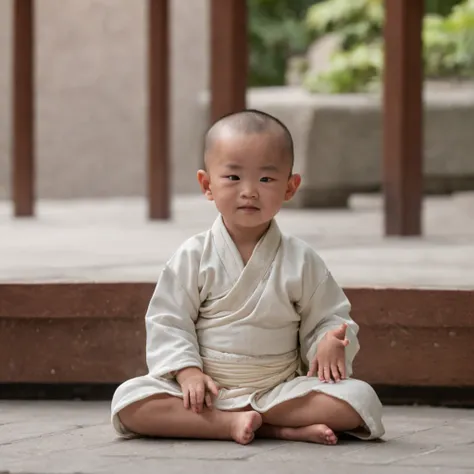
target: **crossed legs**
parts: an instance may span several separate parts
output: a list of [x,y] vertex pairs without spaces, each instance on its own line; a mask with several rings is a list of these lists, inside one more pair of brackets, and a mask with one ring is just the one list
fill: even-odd
[[260,437],[312,442],[324,444],[337,444],[336,432],[355,430],[362,425],[362,420],[356,411],[347,403],[322,393],[313,392],[305,396],[285,402],[262,414],[249,410],[235,412],[205,409],[200,415],[184,407],[181,399],[165,395],[156,395],[130,405],[119,412],[119,417],[123,425],[132,432],[145,436],[172,438],[191,438],[225,440],[233,440],[241,444],[249,444],[256,436]]

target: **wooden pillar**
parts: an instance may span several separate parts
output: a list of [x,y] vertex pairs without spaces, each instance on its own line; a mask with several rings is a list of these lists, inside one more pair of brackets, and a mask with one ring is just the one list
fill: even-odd
[[224,115],[244,109],[246,105],[246,97],[248,66],[247,13],[246,0],[211,0],[211,122],[215,121]]
[[168,219],[170,215],[170,141],[169,134],[170,130],[169,105],[170,92],[169,87],[169,0],[148,0],[148,7],[148,112],[148,183],[149,219]]
[[424,9],[424,0],[385,0],[386,12],[385,38],[384,129],[384,182],[385,204],[385,234],[391,236],[412,236],[421,234],[423,181],[422,177],[423,159],[423,102],[422,98],[423,82],[422,57],[422,25]]
[[12,144],[12,190],[14,205],[14,216],[19,217],[28,217],[34,215],[35,185],[35,168],[34,164],[35,152],[34,146],[35,130],[35,110],[34,83],[35,79],[34,68],[34,0],[15,0],[13,6],[13,68],[12,86],[13,92],[12,115],[12,125],[13,129]]

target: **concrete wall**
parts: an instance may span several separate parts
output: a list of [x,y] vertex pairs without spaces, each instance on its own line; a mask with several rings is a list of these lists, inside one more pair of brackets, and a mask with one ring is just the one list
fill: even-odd
[[[37,4],[37,175],[38,195],[45,198],[128,195],[142,195],[145,191],[146,130],[146,0],[38,0]],[[171,0],[171,51],[172,57],[171,80],[173,187],[176,192],[196,192],[195,170],[200,162],[199,149],[190,153],[186,141],[197,142],[195,120],[198,115],[197,96],[208,84],[208,0]],[[12,0],[0,0],[0,198],[8,197],[10,176],[11,28]]]

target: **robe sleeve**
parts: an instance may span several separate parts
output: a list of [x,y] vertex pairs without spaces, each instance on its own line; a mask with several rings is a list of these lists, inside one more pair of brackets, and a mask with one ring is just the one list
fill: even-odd
[[194,265],[189,259],[178,258],[173,262],[165,265],[156,286],[145,317],[146,327],[146,357],[149,373],[152,377],[174,378],[177,371],[190,367],[196,367],[202,370],[203,366],[200,355],[195,326],[199,311],[200,300],[197,282],[198,265]]
[[[317,351],[318,345],[328,331],[338,328],[344,323],[348,324],[346,335],[349,343],[345,350],[346,372],[347,377],[351,376],[353,371],[352,367],[354,359],[360,348],[357,336],[360,327],[350,318],[351,304],[329,271],[324,268],[323,278],[312,288],[313,293],[309,297],[300,311],[301,321],[299,334],[301,358],[306,370],[309,366]],[[307,285],[306,292],[311,292],[310,285]]]

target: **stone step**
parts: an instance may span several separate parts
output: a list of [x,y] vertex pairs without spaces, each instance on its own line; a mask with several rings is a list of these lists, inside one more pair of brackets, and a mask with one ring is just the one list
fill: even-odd
[[[84,385],[107,384],[114,386],[131,377],[146,373],[144,315],[154,288],[152,283],[90,283],[36,284],[0,284],[0,384]],[[432,390],[468,390],[474,406],[474,372],[471,368],[474,352],[474,291],[464,290],[379,289],[369,288],[347,288],[346,292],[353,305],[352,315],[360,327],[361,350],[354,365],[354,377],[362,379],[385,391],[387,396],[406,397],[408,392],[400,389],[418,389],[416,398],[436,401],[437,395]]]

